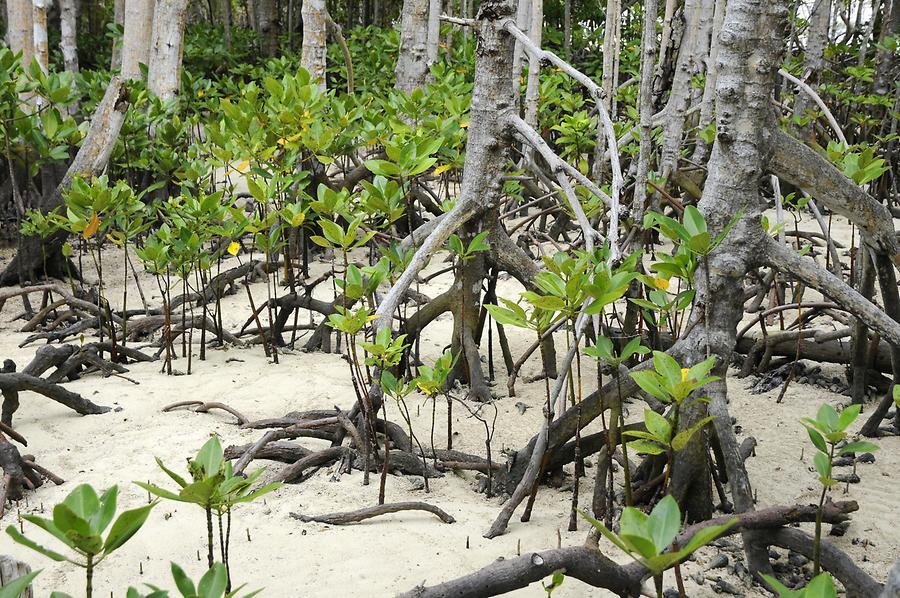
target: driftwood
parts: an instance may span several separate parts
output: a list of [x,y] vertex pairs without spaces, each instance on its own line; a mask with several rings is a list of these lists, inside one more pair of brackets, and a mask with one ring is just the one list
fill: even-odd
[[192,411],[199,413],[207,413],[213,409],[218,409],[231,414],[237,419],[237,424],[241,426],[249,422],[248,418],[233,408],[221,402],[206,402],[195,400],[188,400],[186,401],[181,401],[164,406],[161,410],[163,412],[169,412],[182,407],[192,407]]
[[[595,587],[605,588],[621,596],[640,596],[642,583],[650,576],[650,572],[637,562],[620,566],[604,556],[595,547],[581,546],[562,548],[523,555],[514,559],[499,560],[475,572],[456,579],[428,587],[423,584],[400,596],[404,598],[479,598],[497,595],[526,587],[562,569],[568,577],[573,577]],[[747,529],[765,529],[771,531],[764,536],[768,543],[794,549],[803,554],[811,553],[812,543],[808,534],[792,529],[779,529],[784,525],[800,521],[813,521],[817,511],[814,505],[798,505],[765,509],[732,517],[719,518],[692,525],[679,535],[677,542],[682,545],[701,529],[736,519],[736,524],[726,531],[726,536]],[[877,596],[882,586],[856,567],[844,553],[826,543],[823,547],[823,568],[831,573],[848,588],[848,595],[856,597]],[[827,504],[825,522],[838,522],[846,520],[848,513],[858,509],[858,505],[852,501]]]
[[[29,565],[10,556],[4,555],[0,555],[0,588],[17,579],[26,575],[32,571]],[[34,598],[33,588],[30,584],[18,598]]]
[[351,512],[339,512],[314,516],[305,515],[297,513],[289,513],[292,518],[305,522],[316,522],[334,525],[344,525],[359,522],[367,519],[397,512],[415,510],[432,513],[445,523],[450,524],[455,523],[456,519],[438,507],[422,502],[401,502],[365,507]]
[[111,411],[109,407],[97,405],[81,396],[47,380],[24,373],[2,372],[0,376],[0,389],[4,397],[1,420],[8,426],[12,426],[12,418],[19,405],[18,394],[23,391],[31,391],[41,394],[70,408],[82,415],[90,415],[101,414]]

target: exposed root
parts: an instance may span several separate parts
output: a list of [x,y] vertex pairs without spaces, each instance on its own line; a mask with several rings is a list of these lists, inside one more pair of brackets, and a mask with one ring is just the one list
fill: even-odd
[[456,521],[453,517],[438,507],[422,502],[401,502],[371,506],[348,512],[339,512],[315,516],[310,516],[291,512],[290,517],[305,522],[316,522],[334,525],[344,525],[359,522],[367,519],[397,512],[415,510],[424,511],[434,514],[444,523],[451,524]]

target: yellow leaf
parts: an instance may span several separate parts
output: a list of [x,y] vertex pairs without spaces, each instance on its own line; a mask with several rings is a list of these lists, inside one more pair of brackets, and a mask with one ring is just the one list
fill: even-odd
[[83,239],[86,240],[95,234],[99,228],[100,224],[100,219],[96,212],[94,212],[87,226],[84,230],[82,234]]
[[656,277],[658,278],[654,278],[654,285],[657,289],[662,290],[668,290],[670,282],[671,280],[660,277]]
[[235,172],[243,173],[248,169],[250,164],[249,160],[243,160],[236,165],[233,169],[226,171],[225,176],[227,176]]
[[469,125],[469,121],[464,121],[460,123],[460,128],[467,128]]
[[434,169],[434,175],[439,175],[448,170],[452,167],[446,163],[445,165],[441,165]]
[[687,377],[691,369],[687,368],[682,368],[681,371],[682,382],[686,382],[687,381]]
[[228,253],[232,255],[232,256],[236,256],[238,253],[240,249],[240,245],[238,242],[234,241],[229,244],[229,245],[227,249]]

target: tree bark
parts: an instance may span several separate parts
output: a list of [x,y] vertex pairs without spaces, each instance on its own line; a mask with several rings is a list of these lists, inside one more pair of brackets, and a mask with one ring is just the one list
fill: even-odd
[[409,93],[418,88],[424,87],[428,73],[428,27],[430,0],[404,0],[401,20],[400,49],[395,74],[395,85],[396,89]]
[[184,40],[185,18],[189,0],[156,0],[149,59],[147,88],[163,101],[168,101],[174,99],[180,88]]
[[278,32],[279,34],[277,7],[275,0],[256,0],[255,5],[255,22],[257,34],[260,38],[261,50],[264,56],[269,57],[274,57],[278,49]]
[[64,67],[67,72],[78,73],[79,67],[77,53],[77,43],[76,39],[77,31],[77,4],[76,0],[60,0],[60,25],[61,29],[60,48],[64,61]]
[[154,17],[153,0],[125,0],[124,21],[124,31],[122,43],[121,66],[121,76],[126,80],[139,80],[143,78],[140,67],[141,63],[148,66],[150,58],[151,37]]
[[327,15],[325,0],[304,0],[302,5],[301,14],[303,25],[303,34],[301,60],[301,65],[310,73],[312,80],[317,82],[321,91],[326,91],[326,71],[327,49],[326,43]]
[[33,21],[33,12],[31,0],[6,0],[7,13],[6,22],[9,47],[15,53],[22,53],[22,64],[25,68],[30,64],[34,54]]

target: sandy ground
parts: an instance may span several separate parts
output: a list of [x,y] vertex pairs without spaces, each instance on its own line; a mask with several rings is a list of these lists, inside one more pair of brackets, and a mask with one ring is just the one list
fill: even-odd
[[[475,476],[451,474],[431,481],[431,493],[426,495],[407,477],[388,478],[387,501],[426,500],[451,513],[458,522],[449,526],[424,513],[402,513],[344,527],[298,522],[289,513],[321,514],[375,504],[379,485],[363,486],[359,471],[332,482],[332,470],[322,470],[302,485],[287,485],[260,501],[236,509],[231,552],[236,582],[265,588],[264,596],[391,596],[424,581],[431,584],[471,572],[499,557],[584,542],[587,526],[583,521],[577,532],[566,532],[571,491],[541,488],[530,524],[522,524],[515,515],[506,535],[490,541],[481,537],[499,511],[501,500],[475,493]],[[334,354],[285,353],[277,366],[264,356],[261,346],[208,350],[206,361],[199,361],[195,342],[192,376],[160,374],[160,362],[130,366],[129,378],[88,376],[66,387],[115,410],[104,415],[83,417],[37,394],[23,393],[15,424],[40,462],[67,480],[63,486],[46,485],[6,512],[2,525],[18,525],[19,513],[45,514],[78,483],[86,482],[100,489],[119,484],[121,509],[145,504],[148,496],[131,481],[169,482],[153,461],[156,456],[177,470],[214,433],[224,445],[249,443],[260,437],[260,431],[240,430],[227,413],[160,412],[164,405],[183,399],[219,400],[254,419],[281,416],[290,411],[352,406],[353,394],[346,362]],[[822,401],[842,406],[848,399],[816,387],[794,384],[781,405],[775,403],[779,389],[755,396],[746,390],[751,381],[729,378],[731,411],[746,434],[758,438],[757,456],[747,462],[760,507],[816,501],[817,483],[811,468],[811,448],[798,418],[812,415]],[[151,583],[171,588],[168,561],[178,562],[197,578],[204,571],[205,523],[199,508],[164,501],[156,507],[143,531],[99,567],[95,579],[96,596],[124,596],[127,586]],[[834,490],[835,498],[859,500],[861,507],[844,537],[827,539],[850,553],[868,573],[883,580],[900,551],[900,532],[893,524],[899,503],[900,438],[883,438],[876,463],[857,467],[863,482]],[[505,376],[496,381],[498,419],[493,451],[519,448],[540,428],[543,382],[523,382],[539,370],[536,359],[525,367],[516,398],[506,397]],[[43,570],[36,583],[38,597],[57,589],[79,594],[83,573],[29,552],[1,534],[0,553],[12,554]],[[35,346],[18,347],[27,335],[18,331],[22,321],[9,321],[20,309],[17,301],[8,301],[0,316],[0,355],[24,366],[34,355]],[[483,455],[483,428],[456,406],[454,448]],[[426,330],[422,345],[426,360],[439,354],[450,335],[451,320],[447,314]],[[244,291],[224,299],[226,329],[237,330],[250,313]],[[410,403],[419,437],[429,438],[432,404],[418,396]],[[554,596],[571,597],[607,595],[569,578]],[[704,569],[716,550],[705,549],[683,567],[686,577]],[[445,445],[446,406],[438,401],[436,445]],[[152,304],[159,304],[159,294],[151,277],[143,276],[142,285]],[[709,583],[699,587],[689,578],[686,585],[691,596],[714,595]],[[594,468],[582,483],[581,504],[589,506]],[[531,338],[512,332],[513,353],[519,355]],[[30,536],[51,545],[54,541],[28,523],[24,527]],[[110,280],[108,295],[115,306],[124,285]],[[505,280],[499,287],[500,295],[515,298],[517,285]],[[733,576],[727,578],[748,596],[762,595]],[[448,282],[444,279],[421,290],[433,297]],[[129,306],[137,306],[137,289],[129,278]],[[511,595],[544,596],[536,585]],[[265,296],[265,284],[251,285],[257,302]],[[625,561],[610,545],[603,543],[604,553]],[[706,572],[707,581],[725,573],[718,569]],[[388,417],[399,421],[399,411],[391,404]],[[631,417],[640,417],[641,404],[633,403]],[[121,256],[107,255],[108,264],[121,264]],[[322,441],[303,440],[308,447],[323,447]],[[186,359],[177,359],[175,369],[185,371]],[[529,407],[522,415],[516,405],[519,401]],[[106,272],[122,272],[111,265]]]

